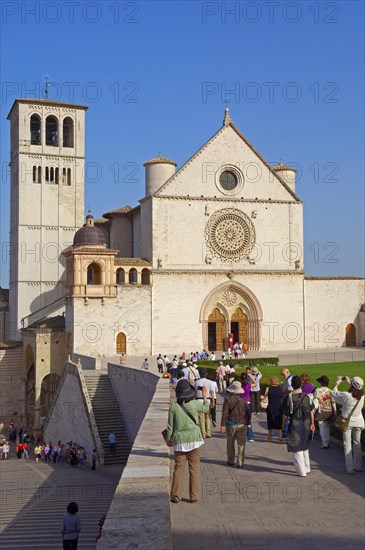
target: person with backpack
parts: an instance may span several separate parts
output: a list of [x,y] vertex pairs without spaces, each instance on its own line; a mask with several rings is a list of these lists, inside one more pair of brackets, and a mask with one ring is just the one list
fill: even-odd
[[237,457],[237,467],[243,469],[245,454],[246,432],[251,422],[251,411],[246,401],[243,397],[244,391],[239,381],[235,381],[228,387],[223,406],[221,424],[221,433],[227,433],[227,466],[234,467],[235,463],[235,441],[237,441],[238,448]]
[[310,402],[308,395],[302,392],[301,387],[302,382],[300,376],[292,376],[291,385],[293,389],[285,398],[283,404],[283,414],[282,429],[285,429],[286,420],[288,420],[287,450],[292,453],[292,458],[297,475],[304,478],[310,471],[309,443],[311,432],[315,432],[313,407]]

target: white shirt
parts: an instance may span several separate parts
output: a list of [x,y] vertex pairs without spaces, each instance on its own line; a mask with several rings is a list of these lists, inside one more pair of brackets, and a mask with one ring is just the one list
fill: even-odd
[[362,410],[364,403],[364,396],[361,397],[360,402],[356,399],[348,392],[339,392],[337,386],[333,390],[333,395],[337,403],[342,404],[342,411],[341,415],[345,418],[347,418],[351,412],[355,404],[358,403],[350,419],[349,424],[350,427],[357,427],[364,428],[364,419],[362,414]]
[[212,391],[214,396],[215,392],[215,389],[213,384],[216,384],[211,381],[205,378],[201,378],[201,379],[196,381],[194,385],[195,386],[196,394],[196,399],[203,398],[202,391],[197,388],[200,387],[204,386],[206,389],[206,395],[207,399],[211,399],[211,393]]

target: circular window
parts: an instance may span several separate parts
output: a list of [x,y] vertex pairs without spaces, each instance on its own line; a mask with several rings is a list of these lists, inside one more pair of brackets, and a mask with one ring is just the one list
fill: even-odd
[[211,252],[223,260],[232,260],[237,261],[248,256],[254,245],[255,241],[255,229],[250,219],[242,212],[235,209],[223,209],[213,214],[206,227],[205,233],[208,246]]
[[223,189],[227,191],[231,191],[235,189],[238,185],[238,181],[236,176],[233,172],[229,171],[224,171],[220,174],[219,178],[219,182]]

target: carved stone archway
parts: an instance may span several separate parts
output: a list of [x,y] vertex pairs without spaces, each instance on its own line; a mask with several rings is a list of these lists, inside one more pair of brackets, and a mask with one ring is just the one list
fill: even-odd
[[248,344],[249,349],[254,350],[260,350],[260,337],[262,317],[262,310],[259,301],[253,292],[248,288],[240,283],[231,281],[218,286],[209,293],[203,302],[200,313],[200,321],[202,324],[203,348],[209,349],[209,330],[211,335],[212,328],[209,329],[210,317],[216,308],[223,315],[225,320],[225,336],[226,338],[232,327],[231,323],[238,323],[238,331],[239,341]]

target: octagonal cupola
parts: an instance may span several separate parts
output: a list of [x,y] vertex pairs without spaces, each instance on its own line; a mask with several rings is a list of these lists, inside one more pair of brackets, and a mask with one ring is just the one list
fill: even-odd
[[73,246],[107,246],[106,238],[102,230],[94,226],[94,218],[89,210],[89,212],[86,218],[86,222],[83,227],[76,232],[74,238],[73,242]]

